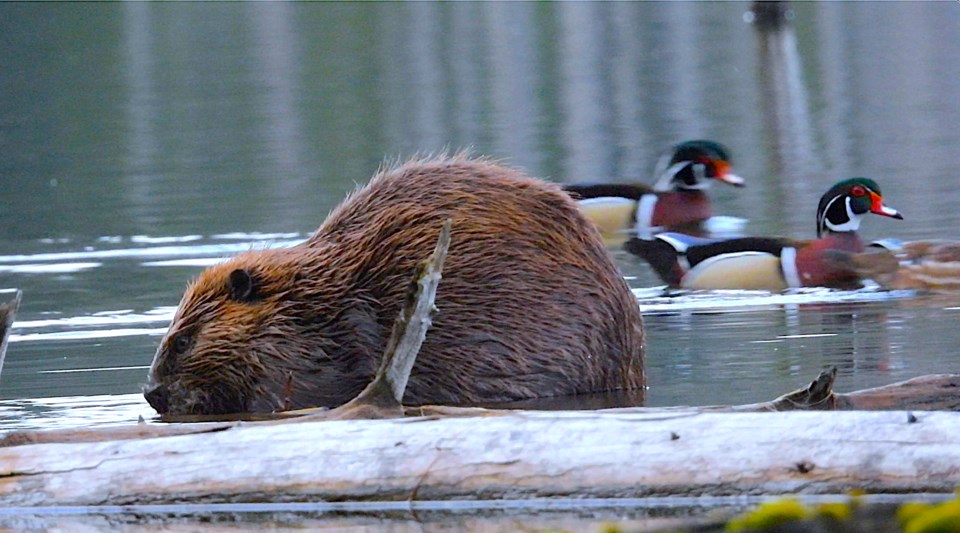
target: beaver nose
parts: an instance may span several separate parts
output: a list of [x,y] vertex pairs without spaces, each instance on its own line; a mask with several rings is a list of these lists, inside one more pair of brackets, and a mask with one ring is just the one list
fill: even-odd
[[144,390],[144,394],[146,401],[160,414],[164,414],[169,409],[169,394],[166,387],[163,385],[155,385]]

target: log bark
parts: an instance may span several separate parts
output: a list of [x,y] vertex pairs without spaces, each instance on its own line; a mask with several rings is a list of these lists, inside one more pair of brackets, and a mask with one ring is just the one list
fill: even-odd
[[909,416],[904,412],[851,412],[717,413],[679,410],[671,413],[567,412],[520,412],[483,419],[431,417],[378,420],[324,421],[269,425],[241,423],[218,432],[170,437],[87,443],[59,443],[0,449],[0,506],[104,505],[113,504],[383,500],[502,499],[551,497],[610,498],[661,496],[844,493],[854,489],[870,492],[950,492],[960,485],[960,413],[930,412]]

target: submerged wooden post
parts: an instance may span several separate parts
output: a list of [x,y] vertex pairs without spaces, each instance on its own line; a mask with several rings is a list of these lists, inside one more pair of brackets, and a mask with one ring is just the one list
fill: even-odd
[[8,337],[21,301],[22,292],[16,289],[12,298],[6,302],[0,304],[0,375],[2,375],[2,370],[8,344]]
[[749,14],[752,16],[751,22],[756,25],[759,29],[764,31],[777,30],[787,25],[793,17],[792,9],[788,0],[755,0],[752,4]]

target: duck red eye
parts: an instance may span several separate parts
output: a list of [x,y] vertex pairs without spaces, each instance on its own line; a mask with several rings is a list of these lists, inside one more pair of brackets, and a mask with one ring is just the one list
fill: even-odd
[[867,190],[864,186],[860,185],[854,185],[851,189],[850,194],[855,197],[862,197],[867,195]]
[[703,156],[700,156],[695,159],[695,163],[702,165],[707,172],[708,175],[712,175],[716,173],[715,161],[707,157]]

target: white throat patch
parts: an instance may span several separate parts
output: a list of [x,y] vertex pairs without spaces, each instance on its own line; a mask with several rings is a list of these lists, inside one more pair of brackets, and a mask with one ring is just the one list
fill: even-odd
[[827,205],[824,211],[824,227],[833,232],[853,232],[859,229],[862,216],[854,213],[851,208],[851,198],[848,196],[844,196],[846,213],[848,218],[847,222],[840,224],[835,224],[831,223],[827,215],[831,207],[838,197],[833,198]]
[[678,173],[688,166],[693,165],[692,171],[697,180],[696,184],[692,186],[683,185],[679,188],[686,190],[702,190],[708,188],[710,184],[710,180],[706,178],[704,165],[700,164],[695,164],[689,161],[681,161],[670,166],[661,172],[658,180],[653,187],[656,192],[665,192],[674,190],[674,179]]

